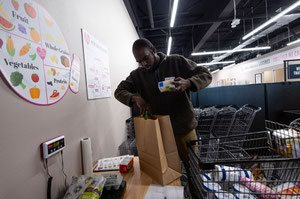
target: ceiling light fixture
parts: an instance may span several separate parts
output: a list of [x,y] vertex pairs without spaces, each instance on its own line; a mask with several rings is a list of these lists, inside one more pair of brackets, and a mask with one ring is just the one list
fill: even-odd
[[224,61],[220,62],[216,62],[202,63],[198,63],[197,66],[207,66],[221,64],[228,64],[235,63],[235,61]]
[[287,44],[287,46],[289,46],[300,42],[300,39],[298,39],[294,41]]
[[299,6],[300,6],[300,2],[299,0],[293,4],[275,16],[258,27],[243,37],[242,39],[245,40],[252,36],[269,25],[274,22],[275,22],[280,18],[294,9]]
[[178,3],[179,0],[174,0],[173,5],[172,12],[171,16],[170,27],[173,28],[175,21],[177,11]]
[[212,71],[211,74],[213,74],[220,71],[220,69],[219,69]]
[[232,53],[236,52],[251,51],[266,50],[272,48],[269,46],[263,46],[265,47],[261,47],[247,48],[239,49],[227,50],[215,51],[203,52],[193,53],[190,55],[195,56],[208,55],[217,54]]
[[170,36],[168,40],[168,44],[167,55],[170,55],[171,47],[172,41],[172,37]]

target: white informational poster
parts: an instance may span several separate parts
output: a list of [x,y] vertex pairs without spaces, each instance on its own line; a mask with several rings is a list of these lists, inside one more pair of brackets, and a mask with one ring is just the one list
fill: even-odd
[[73,93],[77,94],[79,92],[80,76],[80,65],[81,61],[79,57],[77,55],[73,54],[72,64],[71,68],[70,85],[70,89]]
[[63,98],[67,91],[70,77],[70,60],[68,48],[62,33],[54,20],[45,9],[34,1],[30,0],[0,0],[0,69],[11,88],[22,98],[34,104],[41,105],[48,105],[56,103]]
[[109,66],[108,49],[93,36],[89,34],[89,33],[82,29],[82,36],[84,53],[85,69],[86,75],[87,91],[88,99],[94,99],[111,97],[111,88],[110,75]]

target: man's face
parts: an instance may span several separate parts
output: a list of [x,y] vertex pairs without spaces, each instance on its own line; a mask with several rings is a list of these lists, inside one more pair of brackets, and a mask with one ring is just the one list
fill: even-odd
[[155,53],[151,49],[144,47],[146,48],[136,49],[133,52],[133,53],[136,60],[139,64],[139,68],[140,66],[143,70],[148,71],[152,69],[154,65],[155,61]]

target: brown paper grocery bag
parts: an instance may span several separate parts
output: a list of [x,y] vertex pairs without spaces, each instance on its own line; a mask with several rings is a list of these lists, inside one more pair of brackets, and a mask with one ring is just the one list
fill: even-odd
[[173,181],[181,176],[181,170],[180,159],[178,153],[176,144],[171,123],[169,116],[155,116],[155,119],[148,119],[146,120],[142,117],[138,117],[134,118],[134,124],[136,136],[136,141],[138,150],[140,165],[141,170],[149,175],[155,181],[162,185],[166,185]]

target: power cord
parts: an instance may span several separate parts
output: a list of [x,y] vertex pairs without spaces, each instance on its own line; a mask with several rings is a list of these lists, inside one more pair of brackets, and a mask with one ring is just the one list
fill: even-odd
[[64,176],[65,190],[66,192],[67,190],[67,176],[64,170],[64,164],[63,151],[61,151],[61,156],[62,170]]
[[48,167],[48,159],[44,160],[44,168],[46,169],[48,176],[47,191],[47,199],[51,199],[51,191],[52,181],[53,177],[50,175]]

